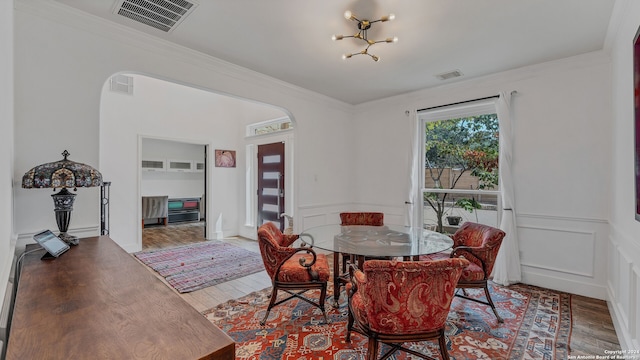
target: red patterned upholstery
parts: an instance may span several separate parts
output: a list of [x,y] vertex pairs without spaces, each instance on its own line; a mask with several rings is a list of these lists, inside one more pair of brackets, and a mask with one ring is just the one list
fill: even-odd
[[458,257],[467,259],[472,263],[464,270],[458,283],[458,287],[463,289],[468,288],[483,288],[487,299],[486,303],[460,295],[458,296],[490,305],[499,322],[504,322],[498,314],[489,293],[487,282],[493,269],[502,241],[506,234],[502,230],[486,225],[469,222],[465,222],[456,232],[452,237],[454,242],[453,249],[450,255],[439,253],[420,257],[421,260],[434,260],[449,257]]
[[[384,214],[381,212],[340,212],[341,226],[384,226]],[[337,274],[340,254],[342,257],[342,273],[346,275],[347,269],[347,259],[354,263],[356,262],[356,258],[354,255],[347,253],[334,253],[334,270]],[[345,276],[339,277],[334,278],[334,292],[335,304],[338,304],[338,301],[340,293],[340,287],[348,281]],[[360,263],[364,261],[364,257],[360,257]],[[378,259],[388,259],[383,256]]]
[[[299,235],[284,235],[273,223],[269,222],[262,225],[258,230],[258,241],[265,269],[272,281],[273,288],[270,301],[264,318],[260,324],[264,325],[272,308],[294,297],[300,298],[320,308],[326,321],[326,315],[324,307],[324,303],[326,296],[327,283],[330,273],[328,262],[325,254],[316,254],[312,248],[306,247],[295,248],[291,246]],[[301,296],[305,292],[314,289],[320,289],[321,293],[318,303],[313,302]],[[287,292],[290,296],[276,303],[277,294],[279,290]]]
[[341,221],[341,225],[358,225],[381,226],[384,224],[384,214],[380,212],[341,212],[340,215]]
[[363,271],[355,270],[352,275],[352,282],[349,287],[349,317],[347,341],[350,341],[350,331],[355,331],[369,337],[368,359],[376,359],[380,342],[394,344],[387,356],[400,349],[420,357],[430,358],[400,346],[403,342],[411,342],[438,339],[442,358],[448,359],[444,331],[447,318],[457,282],[464,268],[470,263],[466,259],[449,258],[436,261],[419,261],[371,260],[365,262]]

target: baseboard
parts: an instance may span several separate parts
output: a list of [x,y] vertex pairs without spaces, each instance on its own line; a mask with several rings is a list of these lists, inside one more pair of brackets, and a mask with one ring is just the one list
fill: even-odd
[[8,282],[6,288],[4,296],[3,295],[4,300],[1,307],[0,314],[0,341],[6,341],[8,334],[9,314],[12,302],[13,296],[13,283]]
[[640,342],[633,338],[630,333],[627,332],[625,326],[623,326],[624,322],[622,321],[623,317],[615,304],[611,299],[615,299],[609,287],[607,292],[608,296],[607,304],[613,323],[614,327],[621,349],[640,349]]

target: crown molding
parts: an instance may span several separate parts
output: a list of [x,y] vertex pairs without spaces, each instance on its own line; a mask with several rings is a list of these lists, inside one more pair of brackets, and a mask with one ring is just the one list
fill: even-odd
[[377,111],[378,106],[389,107],[400,103],[404,106],[403,110],[408,109],[417,109],[423,107],[438,105],[439,99],[446,98],[448,102],[453,102],[451,94],[460,94],[460,99],[454,101],[463,101],[469,98],[476,98],[497,95],[499,91],[508,91],[519,90],[512,87],[519,82],[524,80],[554,73],[564,73],[600,65],[611,63],[611,56],[609,52],[604,50],[599,50],[579,55],[535,64],[491,74],[469,78],[438,86],[426,88],[382,99],[355,105],[356,111]]
[[613,10],[609,22],[609,23],[606,35],[605,34],[604,48],[607,52],[611,52],[613,48],[617,38],[620,32],[625,16],[628,12],[630,6],[631,0],[615,0]]

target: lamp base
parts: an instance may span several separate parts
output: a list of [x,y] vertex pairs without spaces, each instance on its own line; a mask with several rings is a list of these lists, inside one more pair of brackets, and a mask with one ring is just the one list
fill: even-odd
[[78,245],[79,242],[77,236],[69,235],[67,232],[69,225],[74,202],[76,194],[70,193],[67,188],[63,188],[57,193],[51,195],[53,199],[55,216],[59,231],[58,237],[70,245]]
[[66,243],[70,245],[78,245],[79,243],[79,239],[77,236],[69,235],[69,234],[65,232],[62,232],[57,236]]

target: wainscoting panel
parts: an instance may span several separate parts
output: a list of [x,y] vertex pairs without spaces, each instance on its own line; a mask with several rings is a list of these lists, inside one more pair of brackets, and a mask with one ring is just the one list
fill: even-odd
[[303,215],[302,220],[301,226],[298,232],[302,232],[305,229],[312,228],[310,227],[320,226],[328,223],[326,219],[327,219],[327,215],[325,214],[309,214],[307,215]]
[[618,272],[617,270],[619,280],[618,301],[623,321],[622,325],[626,328],[628,328],[631,311],[630,304],[632,286],[635,285],[635,280],[632,284],[632,279],[633,275],[632,270],[632,260],[623,252],[619,252]]
[[609,226],[607,220],[578,218],[537,214],[526,214],[518,213],[517,222],[520,256],[522,268],[522,281],[526,283],[604,300],[607,292],[607,241],[609,233]]
[[620,232],[616,226],[612,226],[608,246],[609,254],[608,275],[607,279],[608,303],[620,344],[623,349],[640,349],[640,250],[637,235]]
[[404,225],[404,210],[400,207],[392,207],[375,204],[356,203],[354,204],[321,204],[300,206],[298,210],[299,223],[294,226],[295,231],[300,232],[311,227],[329,224],[339,224],[340,220],[339,213],[346,211],[365,211],[382,212],[384,215],[384,224]]
[[631,306],[629,319],[629,325],[632,330],[632,336],[636,339],[636,343],[631,348],[636,349],[640,349],[638,342],[638,337],[640,337],[640,304],[638,304],[638,299],[640,299],[640,268],[636,265],[632,265],[632,282],[633,286],[630,292],[631,293],[630,302]]
[[[578,231],[565,229],[556,229],[528,226],[519,226],[521,265],[537,268],[544,269],[589,277],[594,277],[594,258],[595,236],[593,232]],[[537,256],[540,249],[546,249],[544,257]]]

